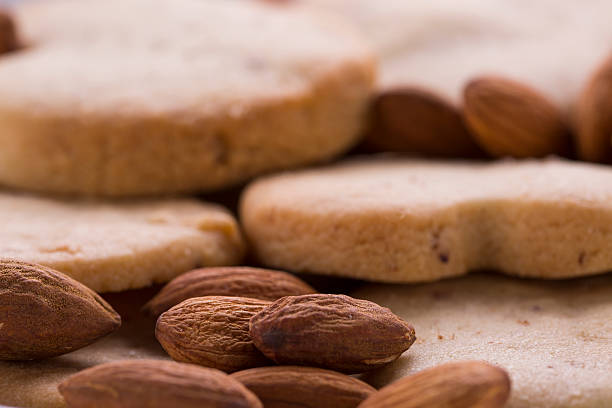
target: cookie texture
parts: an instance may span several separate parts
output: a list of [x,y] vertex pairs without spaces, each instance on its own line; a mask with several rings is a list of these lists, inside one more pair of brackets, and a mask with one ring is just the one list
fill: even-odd
[[362,377],[377,388],[403,377],[446,362],[470,360],[482,360],[504,368],[511,377],[512,389],[507,408],[604,408],[612,405],[612,323],[609,318],[612,312],[612,275],[553,282],[524,280],[496,275],[477,274],[469,276],[425,285],[367,285],[351,294],[356,297],[367,299],[388,307],[401,317],[412,321],[419,337],[410,350],[394,363]]
[[271,176],[255,182],[249,186],[241,199],[241,217],[245,231],[258,258],[266,265],[285,269],[387,282],[409,282],[428,281],[464,274],[471,270],[494,269],[513,275],[542,278],[566,278],[601,273],[612,269],[612,197],[612,170],[608,167],[553,159],[538,161],[502,161],[491,163],[422,161],[397,158],[381,157],[377,159],[360,159],[322,168]]
[[0,184],[39,191],[116,196],[214,190],[235,184],[261,173],[329,159],[356,143],[374,78],[374,61],[360,38],[334,18],[303,11],[299,6],[281,8],[250,2],[183,0],[109,0],[55,0],[43,2],[28,2],[16,9],[16,18],[25,48],[0,60]]
[[237,223],[231,214],[222,207],[193,200],[183,199],[128,201],[112,204],[90,201],[67,201],[0,192],[0,252],[4,258],[24,261],[48,266],[66,274],[98,292],[116,291],[147,286],[155,282],[166,282],[181,273],[200,266],[227,265],[238,263],[243,255],[243,242]]

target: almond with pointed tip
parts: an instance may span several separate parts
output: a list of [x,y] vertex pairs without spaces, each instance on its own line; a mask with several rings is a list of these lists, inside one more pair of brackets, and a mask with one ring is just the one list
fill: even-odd
[[593,74],[587,83],[579,98],[576,106],[575,127],[577,138],[578,157],[583,160],[605,163],[612,163],[612,54],[601,65]]
[[356,378],[330,370],[310,367],[288,366],[254,368],[234,373],[230,376],[237,380],[258,396],[266,408],[285,408],[292,407],[313,408],[355,408],[364,400],[377,391],[372,386]]
[[173,407],[188,408],[208,407],[213,408],[262,408],[262,404],[254,394],[237,381],[218,370],[180,363],[160,360],[124,360],[100,365],[84,370],[68,378],[57,387],[67,403],[68,408],[128,408],[132,407],[167,408]]
[[185,273],[169,282],[158,294],[145,305],[145,311],[153,315],[158,315],[185,300],[190,298],[208,296],[231,296],[252,298],[273,301],[284,296],[317,293],[312,287],[300,279],[286,272],[248,267],[212,267],[198,269]]
[[414,328],[387,309],[369,301],[356,299],[343,295],[321,294],[284,297],[267,306],[250,320],[250,335],[257,348],[265,355],[279,364],[315,366],[350,373],[363,372],[392,362],[411,346],[416,339]]
[[219,296],[208,296],[189,299],[173,307],[158,318],[155,334],[158,340],[169,355],[176,361],[197,364],[229,372],[271,364],[254,345],[249,334],[249,319],[271,303],[263,300],[239,297]]
[[519,158],[534,157],[543,157],[549,155],[557,155],[566,156],[570,154],[570,136],[569,129],[561,112],[555,104],[535,90],[519,82],[500,77],[484,76],[471,80],[464,89],[464,114],[466,122],[479,145],[487,152],[495,157],[503,157],[507,156]]
[[10,260],[0,260],[0,328],[0,360],[31,360],[51,357],[67,353],[85,346],[117,329],[121,323],[120,317],[107,302],[89,288],[61,273],[45,266]]
[[447,408],[500,408],[504,406],[509,397],[511,385],[508,374],[502,369],[483,362],[469,361],[465,362],[449,363],[425,370],[409,377],[405,377],[382,388],[363,402],[358,408],[428,408],[432,407]]

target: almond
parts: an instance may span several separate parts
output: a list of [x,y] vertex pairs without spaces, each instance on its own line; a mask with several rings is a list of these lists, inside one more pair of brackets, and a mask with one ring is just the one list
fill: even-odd
[[266,408],[285,408],[290,407],[317,408],[355,408],[365,399],[376,391],[373,387],[358,379],[333,371],[318,368],[290,366],[256,368],[238,372],[230,376],[242,383],[260,399]]
[[0,10],[0,54],[10,52],[16,50],[18,47],[18,43],[15,24],[13,19],[11,15],[5,10]]
[[296,277],[286,272],[248,267],[212,267],[194,270],[181,275],[168,283],[156,296],[145,305],[145,310],[152,315],[159,315],[173,306],[189,298],[208,296],[231,296],[252,298],[272,301],[285,296],[317,293],[312,287]]
[[249,320],[271,302],[262,300],[238,297],[215,296],[188,299],[159,316],[156,327],[156,337],[168,354],[177,361],[197,364],[229,372],[271,364],[268,360],[259,352],[251,340],[249,333]]
[[388,90],[382,93],[374,100],[372,108],[373,120],[371,131],[366,134],[365,146],[369,151],[413,152],[429,156],[454,157],[481,157],[485,155],[475,142],[465,126],[459,109],[446,99],[429,91],[411,87]]
[[483,362],[468,361],[468,362],[449,363],[425,370],[411,376],[403,378],[381,389],[363,402],[358,408],[425,408],[436,407],[459,408],[502,408],[510,396],[510,381],[506,372],[502,369]]
[[362,372],[384,365],[396,359],[414,343],[415,335],[413,327],[396,316],[388,309],[368,301],[355,299],[344,295],[314,294],[313,295],[291,296],[279,299],[255,315],[250,322],[250,333],[254,343],[266,356],[279,364],[316,366],[351,373]]
[[479,77],[469,82],[464,90],[464,113],[466,122],[480,146],[487,152],[495,157],[509,156],[518,158],[533,157],[541,157],[554,154],[559,155],[568,155],[570,151],[570,141],[569,130],[559,109],[552,102],[535,90],[521,83],[500,77]]
[[257,397],[240,383],[218,370],[173,362],[157,360],[133,360],[108,363],[84,370],[68,378],[57,387],[64,398],[68,407],[111,408],[139,407],[160,408],[176,407],[187,408],[193,407],[240,408],[263,408]]
[[612,163],[612,54],[602,64],[594,73],[588,81],[578,100],[576,107],[575,128],[577,136],[577,143],[578,157],[583,160],[606,163]]
[[71,278],[45,266],[10,260],[0,260],[0,338],[0,360],[27,360],[45,358],[64,354],[85,346],[117,329],[121,322],[120,317],[109,304],[93,291]]

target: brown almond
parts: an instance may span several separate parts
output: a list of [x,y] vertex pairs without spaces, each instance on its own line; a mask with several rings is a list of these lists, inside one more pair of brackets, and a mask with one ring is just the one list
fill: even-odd
[[401,379],[381,389],[363,402],[358,408],[424,408],[437,407],[460,408],[502,408],[510,396],[510,380],[506,372],[502,369],[483,362],[468,361],[444,364]]
[[500,77],[479,77],[469,82],[464,90],[464,113],[466,122],[477,142],[485,151],[495,157],[509,156],[518,158],[539,157],[550,155],[568,155],[570,151],[570,133],[562,114],[555,104],[535,90],[521,83]]
[[250,322],[250,334],[256,346],[265,355],[279,364],[316,366],[344,372],[354,373],[366,371],[386,364],[396,359],[414,343],[415,335],[413,327],[395,315],[388,309],[368,301],[356,299],[344,295],[314,294],[312,295],[292,296],[281,298],[255,315]]
[[149,313],[157,316],[177,304],[189,298],[208,296],[231,296],[252,298],[272,301],[285,296],[317,293],[312,287],[296,277],[286,272],[248,267],[211,267],[194,270],[181,275],[168,283],[157,295],[146,304],[144,309]]
[[483,157],[484,153],[475,142],[465,126],[461,113],[458,108],[446,99],[429,91],[412,87],[384,90],[374,101],[372,107],[373,116],[371,130],[366,134],[365,147],[371,151],[409,152],[419,153],[427,156],[448,157]]
[[263,408],[257,397],[239,382],[218,370],[180,363],[158,360],[129,360],[109,363],[86,369],[70,377],[57,387],[65,400],[68,408],[120,408],[137,407],[160,408],[176,407],[187,408],[213,407],[218,408]]
[[218,296],[209,296],[189,299],[171,308],[159,317],[156,327],[156,336],[161,345],[172,358],[177,361],[197,364],[229,372],[271,364],[257,349],[253,343],[249,334],[249,320],[271,302],[262,300],[238,297]]
[[13,19],[11,15],[5,10],[0,10],[0,54],[10,52],[16,50],[18,47],[18,43],[15,24]]
[[593,74],[587,83],[578,100],[576,107],[575,127],[577,139],[578,158],[593,162],[612,163],[612,54],[601,65]]
[[85,346],[117,329],[121,323],[120,316],[97,294],[82,284],[63,274],[45,266],[10,260],[0,260],[0,328],[0,360],[27,360],[45,358],[64,354]]
[[266,408],[283,408],[292,407],[315,408],[355,408],[364,400],[376,391],[373,387],[358,379],[334,371],[317,368],[292,366],[279,366],[256,368],[238,372],[230,376],[242,383],[260,399]]

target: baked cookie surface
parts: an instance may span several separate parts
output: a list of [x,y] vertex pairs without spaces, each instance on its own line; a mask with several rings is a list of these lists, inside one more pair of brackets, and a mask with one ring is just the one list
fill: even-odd
[[242,239],[237,223],[231,214],[220,206],[187,199],[138,201],[110,204],[84,201],[78,202],[26,196],[0,192],[0,253],[5,257],[48,266],[66,274],[98,292],[115,291],[148,286],[155,282],[165,282],[179,274],[199,266],[230,265],[240,262],[244,251]]
[[356,160],[316,169],[271,176],[252,183],[241,197],[241,221],[256,254],[263,263],[277,268],[387,282],[410,282],[429,281],[464,274],[471,270],[493,269],[513,275],[538,278],[567,278],[601,273],[612,269],[612,182],[612,170],[607,167],[552,159],[540,161],[503,161],[491,163],[423,161],[383,157],[371,160]]
[[16,9],[16,20],[26,48],[0,59],[0,184],[39,191],[114,196],[212,190],[235,184],[261,173],[326,160],[351,147],[359,135],[374,76],[374,61],[360,39],[335,20],[289,7],[278,8],[251,2],[180,0],[120,0],[100,1],[55,0],[44,2],[28,2]]
[[483,360],[504,368],[510,375],[512,383],[511,396],[506,408],[558,408],[567,407],[604,408],[612,405],[612,323],[609,317],[612,312],[612,274],[559,282],[545,282],[482,274],[424,285],[367,285],[350,295],[379,303],[413,324],[417,335],[417,340],[410,350],[392,364],[374,372],[366,374],[361,378],[378,388],[402,377],[445,362],[469,360]]

